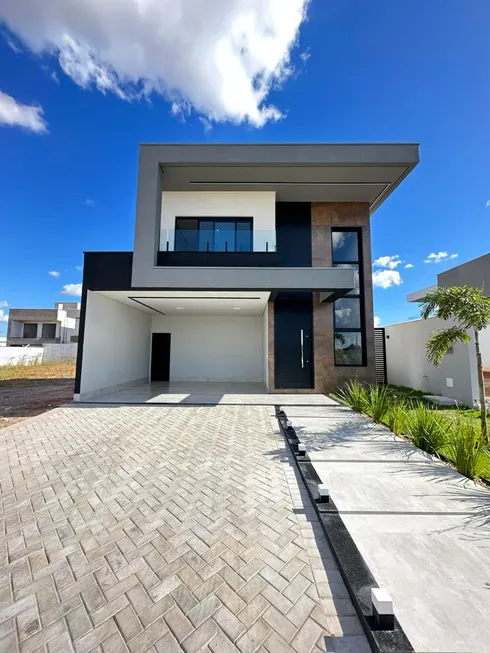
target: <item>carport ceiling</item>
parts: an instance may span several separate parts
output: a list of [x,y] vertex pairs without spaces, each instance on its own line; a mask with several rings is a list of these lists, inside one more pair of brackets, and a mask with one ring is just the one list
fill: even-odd
[[126,291],[106,291],[98,293],[116,300],[153,315],[206,316],[228,316],[253,315],[260,316],[264,312],[270,293],[266,292],[200,292]]

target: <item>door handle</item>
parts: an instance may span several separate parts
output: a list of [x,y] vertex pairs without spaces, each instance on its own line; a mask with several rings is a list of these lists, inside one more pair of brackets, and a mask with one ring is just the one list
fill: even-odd
[[301,355],[301,367],[304,368],[304,344],[303,329],[301,329],[300,334]]

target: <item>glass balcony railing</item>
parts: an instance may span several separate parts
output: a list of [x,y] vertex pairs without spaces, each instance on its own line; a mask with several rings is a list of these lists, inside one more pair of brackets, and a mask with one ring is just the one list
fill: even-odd
[[178,230],[162,229],[160,233],[160,251],[181,252],[276,252],[276,232],[272,230],[251,230],[238,228],[233,230],[222,229],[208,230],[203,229],[197,230]]

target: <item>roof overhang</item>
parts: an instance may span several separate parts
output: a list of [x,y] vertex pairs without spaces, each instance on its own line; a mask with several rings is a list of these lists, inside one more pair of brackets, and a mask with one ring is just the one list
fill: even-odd
[[146,144],[141,146],[140,156],[148,156],[158,161],[163,174],[162,185],[163,191],[218,191],[256,190],[276,192],[277,201],[344,202],[359,202],[368,203],[373,213],[419,162],[419,148],[416,144]]
[[178,290],[187,291],[251,291],[270,292],[272,300],[280,292],[321,292],[321,301],[332,301],[345,295],[355,287],[355,270],[350,268],[310,267],[312,268],[296,267],[183,267],[166,267],[153,267],[157,281],[154,287],[166,291]]

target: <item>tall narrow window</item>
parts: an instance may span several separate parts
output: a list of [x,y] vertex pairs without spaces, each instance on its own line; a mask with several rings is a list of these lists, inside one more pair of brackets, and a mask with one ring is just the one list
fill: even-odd
[[344,297],[334,302],[334,358],[336,366],[362,366],[366,365],[365,358],[364,300],[363,289],[362,260],[360,236],[360,229],[332,229],[332,261],[334,267],[355,269],[355,288]]

